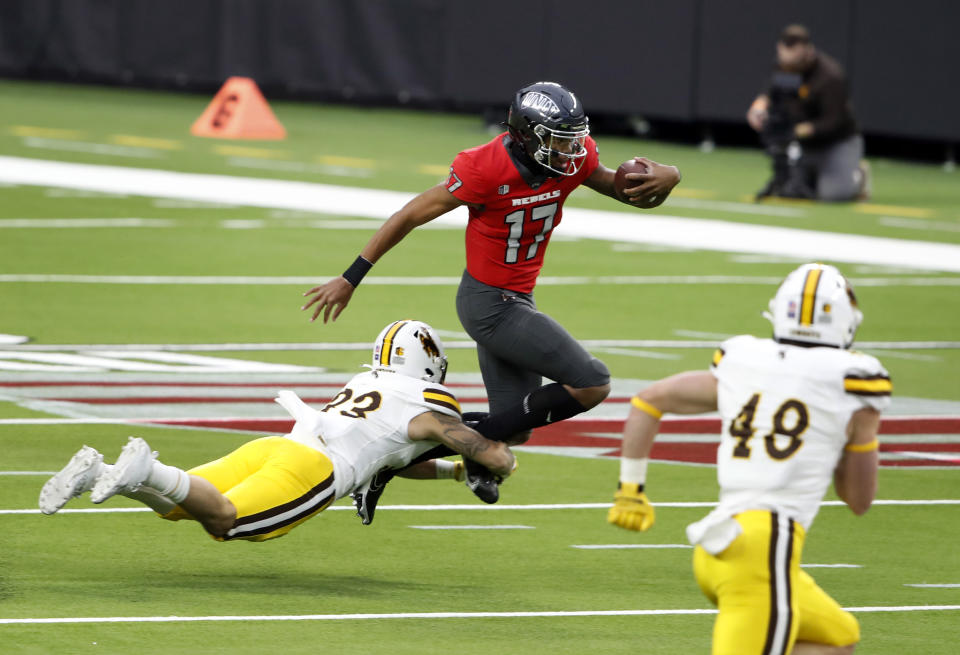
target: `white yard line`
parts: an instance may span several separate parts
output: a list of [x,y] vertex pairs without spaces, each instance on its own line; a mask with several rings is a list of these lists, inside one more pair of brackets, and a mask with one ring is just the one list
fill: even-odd
[[583,550],[608,550],[631,549],[689,549],[693,546],[686,544],[577,544],[570,547]]
[[[843,262],[865,263],[933,270],[960,272],[960,245],[864,236],[634,212],[605,211],[566,207],[560,232],[565,236],[654,244],[714,251],[778,255]],[[12,157],[0,157],[0,183],[63,187],[114,193],[323,212],[327,214],[385,219],[414,196],[410,193],[268,179],[182,173],[160,170],[81,164]],[[466,224],[466,207],[435,219],[436,224]]]
[[[370,613],[354,614],[257,615],[162,616],[81,617],[31,618],[0,618],[0,624],[72,624],[215,622],[262,621],[333,621],[399,619],[460,619],[573,617],[698,615],[712,615],[718,612],[713,609],[688,609],[585,610],[579,611],[443,612]],[[943,611],[960,611],[960,605],[918,605],[905,606],[846,607],[847,611],[858,613],[887,613]]]
[[156,228],[160,227],[165,228],[177,226],[178,221],[169,219],[133,218],[50,218],[46,219],[28,218],[18,218],[0,219],[0,229],[6,228],[29,229],[43,228],[52,229],[75,228],[136,228],[145,227]]
[[[284,285],[297,286],[312,285],[332,275],[302,276],[187,276],[165,275],[92,275],[57,274],[0,274],[0,283],[59,283],[82,284],[159,285],[203,285],[207,286],[228,285]],[[676,275],[670,276],[545,276],[538,278],[537,286],[592,286],[599,285],[622,286],[653,286],[676,285],[680,286],[733,285],[775,286],[783,279],[778,277],[734,275]],[[960,286],[960,277],[870,277],[850,279],[855,287],[953,287]],[[364,278],[364,285],[391,286],[459,286],[461,276],[371,276]],[[97,221],[117,220],[120,227],[138,221],[154,221],[159,227],[166,219],[131,219],[90,219]],[[71,223],[74,219],[49,219],[50,227],[59,227],[58,222]],[[0,218],[0,228],[5,226]],[[19,222],[26,219],[11,219]]]
[[[569,503],[547,504],[505,505],[500,504],[492,505],[479,504],[459,505],[378,505],[378,510],[409,511],[511,511],[524,510],[528,511],[557,510],[610,509],[611,502],[599,503]],[[872,504],[892,506],[960,505],[960,499],[927,499],[923,500],[877,500]],[[58,514],[93,514],[123,512],[148,512],[153,510],[136,507],[132,508],[103,508],[61,509]],[[656,508],[716,508],[717,502],[656,502]],[[0,515],[9,514],[27,515],[40,513],[40,509],[0,509]],[[355,511],[353,504],[346,504],[330,506],[326,511]],[[847,507],[842,501],[824,501],[820,507]]]
[[[23,144],[28,147],[33,148],[87,153],[101,155],[128,157],[146,159],[153,159],[163,157],[162,153],[152,148],[104,144],[100,143],[82,142],[30,136],[23,137]],[[66,184],[52,186],[72,186]]]
[[257,373],[261,372],[280,373],[300,373],[319,372],[321,368],[282,364],[276,364],[228,358],[191,355],[175,352],[159,352],[131,349],[113,350],[111,345],[101,349],[87,349],[79,354],[65,353],[62,348],[51,351],[26,351],[15,348],[0,351],[0,371],[47,371],[104,372],[108,371],[190,373],[212,372],[221,373]]
[[410,528],[422,530],[507,530],[520,529],[529,530],[536,529],[532,526],[503,524],[505,525],[409,525]]

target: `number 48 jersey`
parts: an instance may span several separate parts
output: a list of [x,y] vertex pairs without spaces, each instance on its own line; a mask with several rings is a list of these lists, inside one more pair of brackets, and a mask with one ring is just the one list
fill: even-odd
[[408,425],[414,417],[433,410],[460,419],[460,407],[454,395],[444,386],[391,372],[371,371],[358,374],[321,410],[313,410],[300,402],[299,413],[285,402],[280,402],[297,420],[297,424],[287,437],[326,454],[333,461],[337,499],[350,494],[383,467],[402,469],[418,456],[438,444],[433,441],[412,441],[408,435]]
[[888,375],[877,359],[866,354],[825,347],[806,348],[740,335],[724,342],[714,358],[712,370],[718,381],[718,406],[723,422],[717,460],[721,502],[716,512],[727,517],[747,509],[769,509],[784,513],[809,529],[847,442],[847,426],[854,411],[868,406],[882,412],[889,404],[892,386]]
[[535,285],[552,231],[561,221],[563,204],[568,195],[595,171],[599,164],[596,142],[588,136],[584,145],[587,151],[584,164],[575,175],[536,178],[509,153],[510,141],[509,133],[502,133],[488,143],[459,153],[452,164],[446,187],[456,198],[470,205],[469,220],[465,235],[467,270],[474,278],[488,285],[529,294]]

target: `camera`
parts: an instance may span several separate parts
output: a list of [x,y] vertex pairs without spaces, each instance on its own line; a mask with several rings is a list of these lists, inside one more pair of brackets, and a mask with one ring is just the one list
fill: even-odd
[[757,195],[757,199],[769,196],[800,198],[811,198],[815,197],[812,179],[803,165],[802,150],[794,135],[794,127],[799,121],[799,95],[803,80],[800,74],[777,71],[773,76],[769,94],[768,117],[760,136],[766,152],[773,159],[773,177]]

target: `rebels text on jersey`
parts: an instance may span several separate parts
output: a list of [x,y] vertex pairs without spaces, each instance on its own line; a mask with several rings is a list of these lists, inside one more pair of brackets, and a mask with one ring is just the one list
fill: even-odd
[[469,204],[469,220],[465,235],[467,270],[476,279],[486,284],[523,293],[531,293],[543,263],[544,253],[552,231],[561,221],[563,203],[569,194],[595,171],[599,163],[596,142],[589,136],[585,140],[586,160],[577,173],[571,176],[547,177],[533,188],[508,151],[509,135],[504,132],[486,144],[459,153],[452,165],[446,188],[458,199]]

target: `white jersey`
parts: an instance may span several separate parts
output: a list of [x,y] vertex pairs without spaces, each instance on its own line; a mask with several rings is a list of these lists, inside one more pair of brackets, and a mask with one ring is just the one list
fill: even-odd
[[418,415],[433,411],[460,418],[460,407],[454,395],[444,386],[392,372],[372,371],[358,374],[322,409],[316,410],[307,406],[291,391],[280,391],[277,400],[298,421],[287,437],[326,454],[333,461],[337,499],[346,496],[365,483],[383,467],[402,468],[424,452],[437,445],[435,441],[412,441],[408,435],[408,423]]
[[726,340],[715,355],[712,370],[718,382],[718,408],[723,422],[717,460],[720,500],[718,508],[705,519],[687,528],[691,543],[702,543],[715,526],[725,542],[733,525],[725,520],[746,509],[770,509],[793,519],[808,529],[817,513],[847,441],[847,427],[853,412],[868,406],[881,411],[889,405],[891,388],[889,376],[878,360],[870,355],[827,347],[802,347],[744,335]]

